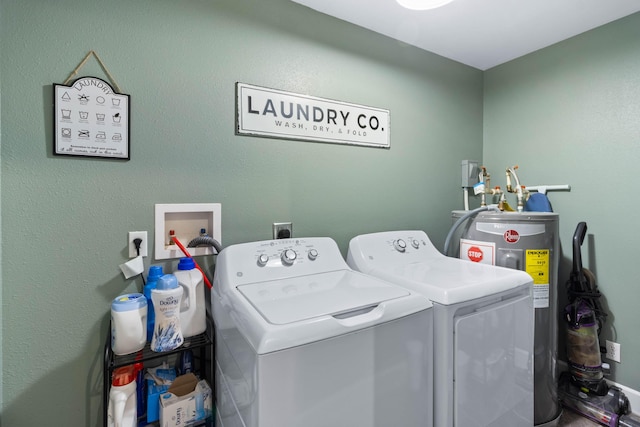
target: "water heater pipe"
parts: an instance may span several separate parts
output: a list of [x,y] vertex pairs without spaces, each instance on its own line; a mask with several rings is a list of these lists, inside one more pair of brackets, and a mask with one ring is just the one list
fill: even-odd
[[501,212],[497,205],[490,205],[486,206],[482,206],[466,213],[457,220],[451,228],[446,237],[445,241],[443,254],[448,257],[449,248],[453,235],[462,223],[468,219],[475,216],[481,212],[491,210]]
[[561,190],[570,191],[571,189],[570,185],[567,184],[563,185],[546,185],[530,186],[526,186],[527,191],[536,191],[542,194],[546,194],[547,191],[552,191]]

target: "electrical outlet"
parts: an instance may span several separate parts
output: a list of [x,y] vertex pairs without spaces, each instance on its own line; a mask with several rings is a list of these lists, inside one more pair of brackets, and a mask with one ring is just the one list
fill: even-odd
[[142,241],[140,247],[140,251],[139,255],[144,256],[148,256],[148,242],[147,231],[134,231],[128,233],[128,239],[129,257],[133,258],[138,256],[138,252],[135,245],[134,240],[139,237]]
[[282,223],[273,223],[272,232],[273,230],[273,239],[288,239],[293,237],[292,228],[292,222],[284,222]]
[[606,355],[605,357],[610,360],[614,361],[618,363],[621,363],[621,345],[618,343],[607,340],[606,341]]

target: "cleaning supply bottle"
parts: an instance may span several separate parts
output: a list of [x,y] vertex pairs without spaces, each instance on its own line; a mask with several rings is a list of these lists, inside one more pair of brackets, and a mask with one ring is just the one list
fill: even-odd
[[146,343],[147,331],[147,314],[148,306],[146,298],[142,294],[136,293],[117,296],[112,302],[111,307],[111,347],[113,352],[117,355],[124,355],[133,353],[143,349]]
[[142,420],[143,422],[146,421],[146,382],[144,378],[144,364],[140,361],[143,357],[143,353],[141,350],[136,356],[136,363],[132,366],[134,366],[134,370],[136,382],[136,401],[137,403],[136,410],[138,424]]
[[153,334],[155,322],[155,314],[151,296],[151,290],[155,288],[157,283],[157,280],[163,275],[163,271],[161,266],[154,265],[150,266],[146,284],[145,283],[143,291],[145,298],[146,296],[148,304],[147,319],[147,341],[151,342]]
[[134,366],[131,365],[119,368],[114,371],[111,389],[109,395],[108,418],[108,427],[134,427],[137,425],[136,398],[136,383]]
[[183,290],[183,295],[180,310],[180,321],[183,337],[188,338],[203,333],[206,329],[206,312],[204,286],[202,273],[195,266],[194,259],[186,257],[179,260],[178,270],[174,274]]
[[191,349],[188,349],[181,352],[179,359],[178,368],[178,374],[183,375],[193,372],[193,353]]
[[181,330],[180,319],[180,307],[183,289],[178,283],[176,277],[172,274],[165,274],[158,279],[156,288],[151,291],[155,314],[155,324],[154,331],[150,347],[152,351],[159,352],[169,351],[179,347],[183,344],[184,340]]

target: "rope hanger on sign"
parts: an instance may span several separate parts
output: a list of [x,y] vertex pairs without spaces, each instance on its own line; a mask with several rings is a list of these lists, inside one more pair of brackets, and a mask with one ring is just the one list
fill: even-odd
[[118,93],[123,93],[115,80],[103,62],[95,51],[91,50],[83,59],[64,82],[65,85],[68,85],[69,81],[71,81],[78,73],[78,72],[85,64],[92,55],[94,56],[114,86]]

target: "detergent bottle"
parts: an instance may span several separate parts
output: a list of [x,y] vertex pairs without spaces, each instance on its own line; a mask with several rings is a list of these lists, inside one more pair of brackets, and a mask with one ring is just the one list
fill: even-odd
[[156,288],[157,280],[163,275],[163,271],[161,266],[154,265],[149,268],[149,272],[147,277],[147,281],[144,287],[143,291],[144,295],[147,299],[148,304],[147,319],[147,341],[151,342],[153,334],[155,323],[155,314],[151,296],[151,290]]
[[206,329],[206,316],[205,293],[202,273],[195,267],[195,263],[193,259],[186,257],[179,260],[178,270],[174,272],[179,284],[183,289],[183,294],[180,309],[180,321],[182,333],[185,338],[194,336],[203,333]]
[[124,367],[118,368],[114,371],[112,385],[109,395],[108,418],[108,427],[135,427],[137,424],[136,381],[135,377],[136,375],[134,366],[130,365]]
[[144,295],[137,293],[121,295],[113,300],[111,306],[111,345],[113,352],[117,355],[124,355],[133,353],[143,349],[146,343],[147,331],[147,318],[148,304]]
[[155,326],[150,348],[155,352],[160,352],[169,351],[179,347],[183,344],[184,340],[181,330],[180,317],[180,307],[183,289],[178,283],[176,277],[172,274],[165,274],[158,279],[156,288],[151,291],[155,314]]

